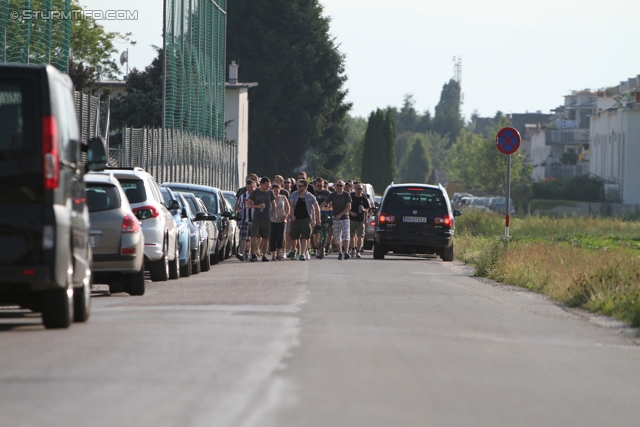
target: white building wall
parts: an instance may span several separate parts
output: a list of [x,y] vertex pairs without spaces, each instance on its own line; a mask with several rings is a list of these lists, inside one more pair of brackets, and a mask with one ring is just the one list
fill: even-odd
[[622,204],[640,204],[640,110],[615,110],[602,112],[597,116],[591,117],[591,128],[590,149],[591,153],[590,172],[597,176],[620,185]]
[[228,141],[237,141],[238,147],[238,176],[237,178],[238,188],[244,186],[244,180],[248,172],[248,106],[249,102],[248,95],[248,88],[243,87],[241,88],[226,88],[225,93],[225,122],[231,121],[226,131]]
[[533,166],[532,180],[537,181],[545,178],[545,168],[544,164],[546,163],[551,152],[551,147],[546,145],[545,131],[542,129],[540,130],[531,132],[531,147],[530,151],[531,159],[531,163]]

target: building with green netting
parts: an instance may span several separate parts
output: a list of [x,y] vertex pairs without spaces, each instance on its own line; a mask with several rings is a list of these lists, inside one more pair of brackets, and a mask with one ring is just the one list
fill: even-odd
[[0,0],[0,61],[10,63],[51,64],[62,72],[67,72],[70,47],[72,25],[71,0]]
[[224,139],[224,107],[226,32],[226,0],[165,0],[165,10],[166,93],[165,98],[164,124],[166,128],[178,129],[212,137],[220,141]]

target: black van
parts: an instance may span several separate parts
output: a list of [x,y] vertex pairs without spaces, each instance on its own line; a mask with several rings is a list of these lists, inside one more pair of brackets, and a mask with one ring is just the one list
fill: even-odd
[[0,304],[20,306],[42,314],[44,326],[48,328],[67,328],[72,321],[85,322],[89,316],[91,275],[91,250],[89,240],[89,215],[86,207],[83,175],[88,170],[102,170],[107,162],[103,140],[81,141],[75,110],[72,80],[51,66],[34,66],[1,64],[0,69]]
[[391,184],[386,190],[376,217],[376,222],[374,236],[374,259],[384,259],[385,255],[391,251],[395,254],[437,254],[445,261],[454,261],[454,247],[455,217],[461,215],[460,211],[452,209],[446,191],[441,185],[409,184]]

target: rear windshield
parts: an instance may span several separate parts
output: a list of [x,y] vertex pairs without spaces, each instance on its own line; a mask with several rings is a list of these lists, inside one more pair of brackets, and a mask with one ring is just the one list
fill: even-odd
[[87,205],[90,212],[97,212],[110,210],[119,208],[121,204],[119,193],[115,186],[106,184],[96,184],[91,183],[87,184],[86,193]]
[[436,189],[416,187],[401,187],[391,189],[385,199],[385,208],[400,208],[425,209],[444,208],[446,204],[443,194],[440,190]]
[[131,204],[144,202],[147,198],[145,189],[143,181],[139,179],[118,179],[128,199]]
[[17,154],[22,153],[27,149],[32,148],[27,146],[27,141],[25,133],[24,97],[20,86],[13,84],[0,84],[0,158],[13,157]]

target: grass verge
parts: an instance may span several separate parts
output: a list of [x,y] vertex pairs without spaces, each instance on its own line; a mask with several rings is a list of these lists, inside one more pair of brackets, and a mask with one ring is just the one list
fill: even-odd
[[466,212],[457,222],[456,243],[456,259],[476,267],[476,276],[485,277],[532,290],[544,294],[561,303],[617,318],[636,327],[640,326],[640,223],[615,219],[588,219],[576,217],[560,218],[529,217],[512,219],[510,230],[511,239],[506,245],[502,238],[504,234],[504,217],[480,212]]

